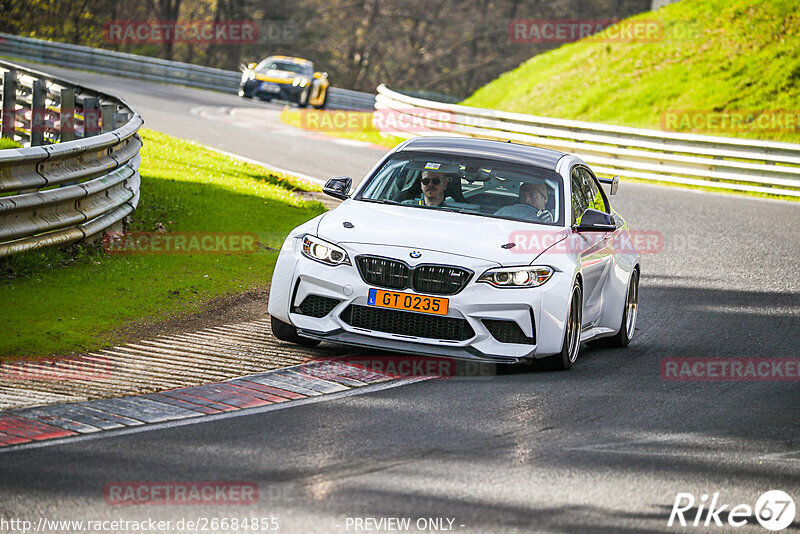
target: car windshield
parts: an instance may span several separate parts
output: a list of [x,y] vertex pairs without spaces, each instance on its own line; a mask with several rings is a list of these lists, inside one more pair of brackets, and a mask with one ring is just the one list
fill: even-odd
[[553,171],[537,167],[477,158],[399,153],[386,161],[357,196],[357,200],[406,205],[411,207],[448,210],[475,215],[554,225],[563,225],[564,214],[563,197],[563,185],[561,177]]
[[283,61],[279,61],[267,59],[263,61],[256,67],[255,71],[262,73],[272,70],[277,70],[286,71],[303,74],[307,72],[308,68],[302,65],[295,63]]

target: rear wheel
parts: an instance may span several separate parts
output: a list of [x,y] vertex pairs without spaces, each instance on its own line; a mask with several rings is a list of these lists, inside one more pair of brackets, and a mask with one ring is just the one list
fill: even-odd
[[603,338],[598,340],[598,345],[608,347],[624,347],[628,345],[634,336],[638,312],[638,296],[639,272],[636,268],[632,273],[629,283],[620,328],[618,332],[613,337]]
[[320,341],[299,336],[296,328],[292,325],[285,323],[274,317],[271,317],[271,326],[273,334],[279,340],[296,344],[303,346],[310,347],[318,345]]
[[580,340],[582,324],[582,291],[580,286],[576,281],[573,287],[570,302],[570,306],[567,321],[565,327],[564,339],[561,353],[555,355],[544,359],[543,362],[552,370],[566,370],[570,369],[577,359],[580,349],[581,342]]

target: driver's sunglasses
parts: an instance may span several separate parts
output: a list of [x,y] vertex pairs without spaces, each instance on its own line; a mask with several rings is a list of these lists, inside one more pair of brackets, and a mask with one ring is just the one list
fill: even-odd
[[434,185],[438,185],[442,182],[442,178],[422,178],[421,181],[422,185],[428,185],[432,183]]

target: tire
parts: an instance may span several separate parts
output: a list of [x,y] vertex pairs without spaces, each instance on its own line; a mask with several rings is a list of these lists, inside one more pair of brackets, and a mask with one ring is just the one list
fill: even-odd
[[317,106],[313,106],[317,109],[325,109],[326,105],[327,105],[328,95],[328,89],[325,89],[325,95],[323,100],[321,104]]
[[274,317],[271,317],[271,326],[273,334],[279,340],[292,343],[303,346],[312,347],[320,344],[320,341],[299,336],[296,328],[292,325],[285,323]]
[[638,269],[634,269],[631,275],[626,296],[620,328],[618,332],[613,336],[599,339],[596,344],[603,347],[612,347],[619,348],[626,347],[634,337],[636,324],[638,313],[638,295],[639,273]]
[[580,340],[582,321],[582,289],[576,280],[573,286],[570,302],[570,306],[565,327],[563,344],[561,353],[546,358],[541,361],[547,369],[559,371],[569,370],[575,362],[580,351]]
[[299,108],[304,108],[308,107],[308,102],[310,93],[310,89],[311,85],[310,84],[297,96],[297,104]]

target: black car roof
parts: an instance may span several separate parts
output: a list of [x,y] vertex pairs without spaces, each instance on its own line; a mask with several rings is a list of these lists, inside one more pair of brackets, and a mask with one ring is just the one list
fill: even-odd
[[567,154],[558,151],[513,143],[464,137],[417,137],[403,145],[397,152],[430,152],[501,160],[540,167],[554,171],[559,160]]

